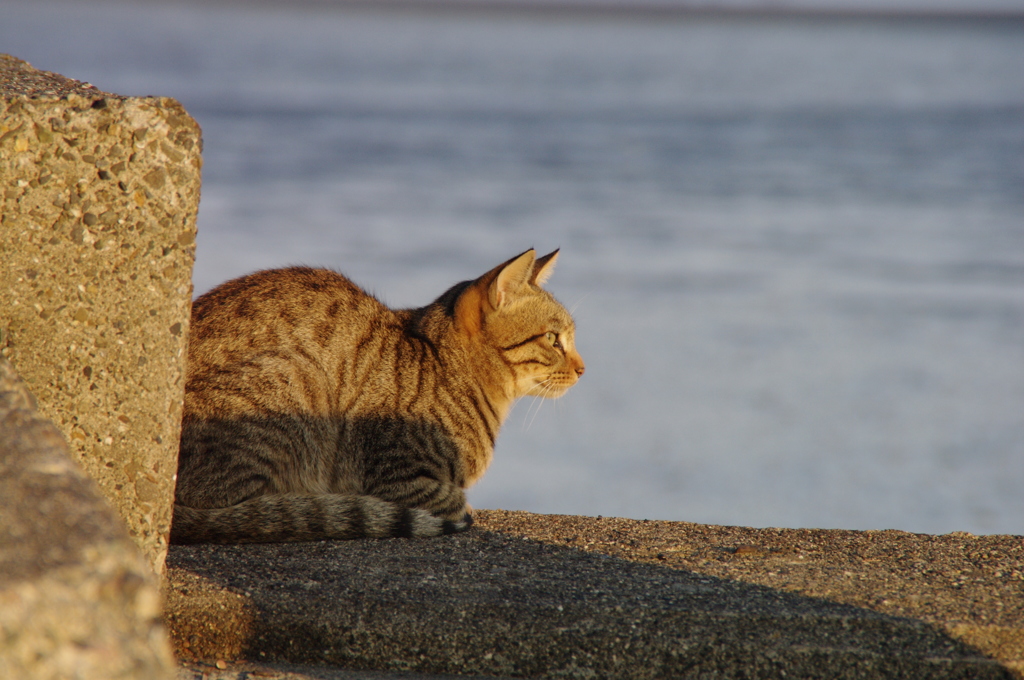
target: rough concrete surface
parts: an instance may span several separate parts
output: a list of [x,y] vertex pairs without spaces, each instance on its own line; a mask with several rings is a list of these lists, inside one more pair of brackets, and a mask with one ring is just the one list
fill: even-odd
[[174,546],[169,556],[167,621],[180,658],[304,664],[285,673],[267,664],[246,672],[224,662],[223,677],[333,677],[315,673],[351,669],[525,677],[632,678],[1003,678],[1024,677],[1024,539],[1015,536],[919,535],[905,533],[733,528],[682,523],[539,515],[519,512],[477,511],[477,527],[465,534],[426,540],[329,541],[303,544],[231,546]]
[[65,679],[121,678],[143,680],[174,677],[174,661],[166,631],[161,620],[161,596],[155,577],[103,495],[70,456],[66,443],[54,425],[37,413],[35,399],[7,361],[0,356],[0,678]]
[[444,674],[444,675],[394,671],[349,670],[320,665],[276,663],[234,662],[193,662],[184,662],[179,665],[177,680],[461,680],[471,677],[481,680],[507,680],[506,678]]
[[191,300],[191,278],[201,170],[199,126],[173,98],[122,98],[60,75],[37,70],[9,55],[0,55],[0,272],[0,355],[8,357],[38,398],[41,412],[54,422],[70,443],[71,451],[116,508],[156,572],[162,572],[171,517],[183,390],[184,354]]

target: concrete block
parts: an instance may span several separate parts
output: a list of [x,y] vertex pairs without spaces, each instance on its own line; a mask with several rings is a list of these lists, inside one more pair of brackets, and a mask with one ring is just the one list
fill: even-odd
[[38,414],[34,398],[6,359],[0,356],[0,678],[65,679],[119,678],[145,680],[174,677],[174,663],[167,634],[161,622],[161,601],[157,578],[94,483],[71,458],[65,441],[53,424]]
[[171,517],[184,383],[184,360],[191,301],[191,282],[201,170],[201,135],[199,127],[176,100],[165,98],[129,98],[103,92],[87,84],[38,70],[12,56],[0,55],[0,272],[0,355],[8,357],[37,397],[41,413],[54,422],[70,444],[71,453],[115,507],[155,571],[162,574]]

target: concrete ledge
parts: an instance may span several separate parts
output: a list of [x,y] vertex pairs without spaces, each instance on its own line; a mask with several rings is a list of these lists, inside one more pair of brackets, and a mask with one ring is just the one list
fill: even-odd
[[166,633],[161,622],[161,597],[155,578],[113,510],[93,483],[71,459],[66,444],[54,425],[37,414],[35,399],[4,358],[0,356],[0,678],[65,679],[135,678],[141,680],[172,677],[174,665]]
[[191,277],[201,164],[199,127],[175,100],[164,98],[128,98],[104,92],[84,83],[38,69],[7,55],[0,55],[0,262],[0,355],[8,357],[39,399],[41,413],[52,420],[70,444],[72,455],[99,485],[158,574],[162,571],[170,523],[184,382],[184,355],[191,301]]
[[478,511],[478,527],[463,535],[420,541],[363,541],[276,545],[172,547],[168,560],[167,622],[180,657],[327,664],[338,668],[537,677],[624,678],[693,677],[740,678],[1021,678],[1024,664],[1024,543],[1019,537],[731,528],[681,523],[538,515],[516,512]]

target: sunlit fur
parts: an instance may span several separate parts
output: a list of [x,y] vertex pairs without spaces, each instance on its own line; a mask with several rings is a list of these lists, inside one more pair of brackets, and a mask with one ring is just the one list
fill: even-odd
[[259,272],[223,284],[194,301],[189,347],[188,371],[172,536],[174,542],[271,542],[371,536],[429,536],[465,530],[472,523],[463,491],[482,476],[491,461],[496,436],[514,401],[524,395],[558,397],[580,378],[585,366],[574,345],[574,324],[569,312],[541,287],[551,275],[559,251],[538,259],[532,249],[473,280],[457,284],[425,308],[392,311],[337,272],[300,267]]

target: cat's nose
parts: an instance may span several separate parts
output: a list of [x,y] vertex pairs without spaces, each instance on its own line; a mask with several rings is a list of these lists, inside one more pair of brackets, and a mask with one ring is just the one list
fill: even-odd
[[576,372],[578,377],[582,376],[583,375],[585,371],[585,367],[581,360],[581,362],[576,366],[575,371]]

